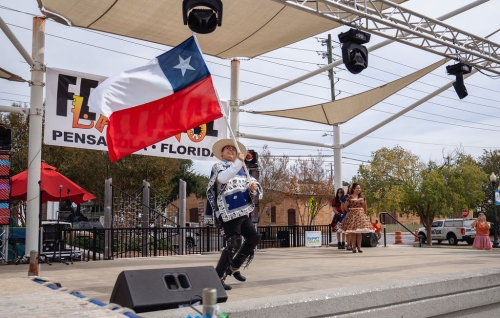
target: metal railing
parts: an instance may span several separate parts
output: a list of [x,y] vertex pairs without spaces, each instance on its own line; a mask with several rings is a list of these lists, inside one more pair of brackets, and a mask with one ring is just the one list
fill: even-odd
[[396,222],[403,227],[411,234],[415,237],[419,239],[419,247],[422,247],[422,236],[418,235],[417,235],[400,222],[390,214],[387,212],[381,212],[379,217],[381,222],[383,226],[383,231],[384,247],[387,247],[386,242],[386,216],[388,216]]
[[[197,254],[220,251],[225,245],[225,239],[217,228],[208,226],[206,227],[177,227],[125,228],[62,229],[60,237],[63,241],[64,251],[77,255],[81,255],[81,260],[104,260],[104,236],[109,235],[111,246],[110,259],[144,257],[179,255],[179,243],[182,236],[186,236],[186,249],[185,254]],[[258,232],[263,235],[257,249],[301,247],[305,245],[305,231],[321,231],[322,245],[329,245],[332,233],[330,225],[320,225],[304,226],[294,225],[292,226],[264,226],[258,227]]]

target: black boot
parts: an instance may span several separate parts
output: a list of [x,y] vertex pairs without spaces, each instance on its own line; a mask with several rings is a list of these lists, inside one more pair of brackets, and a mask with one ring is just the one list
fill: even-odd
[[232,276],[237,280],[243,282],[247,281],[246,280],[246,277],[242,275],[238,268],[234,268],[233,266],[229,266],[229,267],[226,271],[226,275],[228,276]]
[[246,281],[246,277],[242,275],[240,271],[235,271],[237,272],[232,273],[232,275],[235,279],[239,281],[244,282]]
[[220,280],[222,285],[225,291],[226,290],[230,290],[233,288],[229,285],[225,284],[224,280],[221,278]]
[[341,249],[345,249],[345,242],[341,242]]
[[341,242],[338,242],[338,249],[342,249],[342,245]]

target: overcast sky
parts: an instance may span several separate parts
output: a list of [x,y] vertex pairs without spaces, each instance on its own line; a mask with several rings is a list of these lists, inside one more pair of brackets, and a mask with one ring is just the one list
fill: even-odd
[[[371,153],[383,147],[392,147],[399,145],[419,156],[424,162],[441,159],[443,155],[460,146],[476,158],[485,150],[500,148],[500,81],[478,73],[465,81],[469,96],[460,101],[452,88],[348,147],[343,150],[343,180],[348,181],[355,175],[360,164],[370,159]],[[106,76],[145,64],[149,60],[169,49],[169,47],[116,36],[111,37],[96,32],[69,27],[47,20],[45,61],[47,66]],[[241,61],[241,75],[240,96],[245,99],[318,68],[327,62],[317,53],[326,50],[316,38],[326,38],[329,32],[336,41],[339,33],[348,30],[345,26],[252,59]],[[369,68],[357,75],[352,75],[341,66],[335,73],[337,99],[345,98],[407,75],[436,61],[442,57],[402,44],[394,43],[369,54]],[[453,80],[442,67],[341,126],[342,142],[346,142],[360,133]],[[240,113],[240,132],[293,139],[332,143],[331,126],[268,116]],[[245,110],[263,111],[307,106],[330,100],[330,85],[326,72],[246,106]],[[40,14],[36,0],[0,0],[0,15],[29,52],[31,48],[32,14]],[[479,36],[485,36],[500,28],[498,21],[500,0],[492,0],[445,22]],[[328,156],[325,166],[329,171],[333,158],[333,150],[279,143],[240,139],[246,146],[259,152],[264,144],[268,144],[272,154],[293,156],[315,154],[319,151]],[[410,0],[404,6],[430,17],[437,17],[474,1],[471,0]],[[29,67],[3,33],[0,33],[0,67],[26,78],[30,78]],[[230,61],[206,56],[207,64],[212,74],[220,97],[229,100],[230,82]],[[29,85],[0,80],[0,105],[9,105],[14,101],[29,102]],[[195,168],[200,173],[209,174],[211,163],[195,161]],[[373,35],[369,46],[385,39]],[[500,44],[500,31],[490,39]],[[341,55],[340,47],[335,47],[334,53]],[[330,136],[322,136],[330,131]]]

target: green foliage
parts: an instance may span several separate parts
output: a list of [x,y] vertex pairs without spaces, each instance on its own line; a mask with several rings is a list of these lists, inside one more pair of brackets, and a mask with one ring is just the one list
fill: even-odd
[[[356,181],[364,185],[366,192],[369,210],[376,212],[388,211],[403,214],[416,214],[427,229],[427,237],[431,237],[430,228],[434,218],[449,215],[462,210],[474,208],[478,201],[484,200],[485,195],[482,187],[486,176],[472,157],[465,154],[459,149],[445,158],[444,162],[440,164],[430,161],[426,166],[412,153],[398,146],[391,149],[383,148],[377,151],[372,155],[373,159],[370,164],[359,169]],[[426,240],[430,244],[431,240]]]
[[317,216],[317,215],[319,211],[318,208],[318,202],[313,198],[315,197],[311,197],[308,201],[308,204],[309,214],[312,220],[313,219]]
[[[480,207],[485,214],[487,219],[492,222],[494,221],[493,202],[493,186],[489,179],[489,175],[493,172],[498,176],[500,176],[500,150],[494,149],[496,150],[483,150],[483,155],[478,158],[478,163],[482,171],[486,176],[482,185],[482,190],[484,194],[484,200],[477,202],[478,207]],[[500,186],[498,180],[494,187]]]
[[401,212],[405,206],[403,202],[405,187],[415,188],[421,180],[420,172],[424,167],[417,156],[399,146],[392,148],[382,148],[374,152],[369,165],[364,165],[359,168],[355,181],[361,184],[368,203],[368,214],[383,212]]
[[206,187],[208,183],[208,177],[194,172],[193,169],[193,162],[190,160],[178,160],[179,166],[169,181],[169,184],[171,187],[169,194],[169,199],[173,200],[178,196],[179,192],[179,179],[185,180],[186,184],[186,197],[193,194],[198,198],[206,198]]
[[[113,184],[127,192],[132,192],[142,187],[143,180],[147,179],[156,191],[167,197],[173,198],[178,195],[178,179],[182,178],[188,182],[188,195],[194,193],[199,197],[204,197],[207,177],[192,173],[192,161],[150,156],[136,155],[128,156],[110,164],[107,151],[94,150],[65,147],[42,145],[42,160],[58,169],[58,171],[97,197],[95,201],[96,205],[103,205],[104,197],[104,182],[107,177],[113,178]],[[0,113],[0,122],[12,129],[12,147],[14,151],[12,157],[12,174],[14,175],[28,169],[29,116],[23,114],[5,113]],[[14,107],[26,107],[19,104],[13,104]]]

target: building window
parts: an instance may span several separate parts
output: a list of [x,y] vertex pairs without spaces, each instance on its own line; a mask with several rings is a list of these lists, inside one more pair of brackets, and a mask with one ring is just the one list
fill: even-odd
[[276,208],[277,207],[273,206],[271,208],[271,223],[276,223]]

